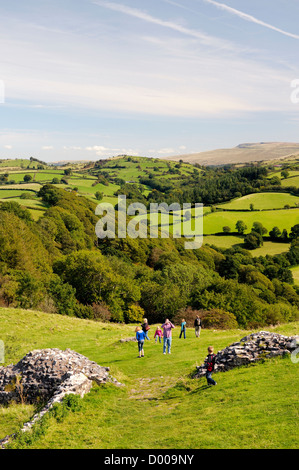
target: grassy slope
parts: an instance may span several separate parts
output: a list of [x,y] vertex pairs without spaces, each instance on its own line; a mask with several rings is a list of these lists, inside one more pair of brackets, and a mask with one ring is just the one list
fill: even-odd
[[[206,387],[205,379],[193,380],[189,376],[204,359],[208,345],[213,344],[216,350],[221,349],[249,333],[241,330],[221,331],[203,330],[199,341],[195,338],[193,330],[188,328],[186,341],[178,338],[179,329],[174,330],[172,355],[163,356],[161,346],[152,341],[145,344],[145,359],[137,359],[137,343],[119,343],[119,339],[134,336],[134,325],[103,324],[45,313],[0,308],[1,336],[5,344],[5,364],[16,362],[30,350],[49,347],[70,348],[79,352],[102,365],[111,366],[111,374],[126,385],[122,389],[110,385],[93,387],[92,391],[84,397],[82,410],[69,414],[61,424],[53,420],[45,436],[34,443],[34,448],[132,448],[293,448],[297,446],[296,435],[298,412],[298,365],[291,362],[290,358],[270,360],[264,363],[216,375],[218,386],[211,389]],[[33,411],[33,406],[13,405],[7,408],[0,408],[0,437],[16,431],[22,422],[28,420]],[[299,322],[278,327],[272,330],[288,335],[298,334]],[[150,338],[155,333],[151,327]]]
[[299,266],[298,266],[291,268],[291,270],[293,275],[294,281],[296,285],[299,285]]
[[268,231],[272,229],[276,225],[281,229],[279,230],[285,229],[289,232],[292,226],[299,223],[299,209],[281,209],[283,210],[271,211],[263,211],[237,212],[214,212],[204,217],[203,224],[203,229],[205,234],[211,234],[219,232],[222,232],[223,226],[229,226],[233,232],[234,231],[236,222],[239,220],[243,220],[247,226],[245,233],[250,232],[254,222],[261,222]]
[[18,158],[14,159],[6,159],[0,160],[0,168],[20,169],[22,167],[26,169],[28,165],[30,168],[35,167],[39,164],[39,163],[35,161],[31,161],[28,159],[21,159]]
[[[226,236],[218,236],[208,235],[203,238],[203,244],[215,245],[220,248],[225,248],[225,249],[238,246],[244,248],[243,238],[241,237],[230,235]],[[268,241],[264,241],[263,246],[259,248],[249,251],[254,256],[258,256],[275,255],[287,252],[290,245],[285,243],[279,243]]]
[[286,178],[281,181],[281,185],[285,187],[290,186],[295,186],[297,189],[299,186],[299,178],[298,174],[296,177],[294,174],[294,176]]
[[292,207],[296,207],[299,202],[299,197],[286,193],[265,192],[267,193],[262,193],[250,194],[237,199],[235,199],[227,203],[216,206],[223,209],[238,210],[250,210],[250,204],[253,204],[255,209],[260,210],[282,209],[287,204]]

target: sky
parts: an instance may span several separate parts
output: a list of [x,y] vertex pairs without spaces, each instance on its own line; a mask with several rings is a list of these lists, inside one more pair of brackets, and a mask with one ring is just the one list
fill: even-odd
[[0,36],[0,158],[27,158],[31,156],[47,162],[66,160],[97,160],[121,154],[155,157],[167,157],[221,148],[230,148],[246,142],[299,142],[299,33],[298,28],[299,0],[228,0],[224,1],[204,0],[25,0],[1,0],[0,5],[1,25]]

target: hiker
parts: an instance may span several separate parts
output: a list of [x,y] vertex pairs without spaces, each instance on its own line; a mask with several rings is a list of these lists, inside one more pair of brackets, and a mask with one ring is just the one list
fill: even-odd
[[208,385],[217,385],[217,381],[216,383],[212,378],[212,374],[214,370],[215,366],[215,361],[216,355],[214,354],[214,350],[213,346],[209,346],[208,349],[208,353],[209,353],[205,360],[206,368],[206,377]]
[[195,332],[195,336],[198,337],[200,336],[201,328],[202,322],[201,324],[201,320],[199,316],[200,315],[197,315],[195,320],[194,322]]
[[161,328],[163,329],[163,354],[166,354],[166,348],[169,355],[170,354],[171,354],[172,331],[171,331],[174,326],[169,320],[170,319],[166,319],[164,324],[163,324]]
[[144,346],[145,334],[141,327],[137,326],[135,330],[136,334],[136,338],[138,342],[138,346],[139,356],[136,356],[139,358],[144,357],[144,353],[143,346]]
[[155,342],[156,344],[159,337],[159,343],[161,343],[162,331],[160,327],[158,326],[156,330],[154,336]]
[[143,324],[141,326],[142,329],[145,334],[145,338],[148,340],[150,340],[149,335],[148,337],[148,332],[150,328],[148,324],[148,322],[146,318],[143,318]]
[[186,339],[186,323],[185,319],[182,319],[181,324],[181,329],[179,337],[180,339],[183,333],[184,336],[184,339]]

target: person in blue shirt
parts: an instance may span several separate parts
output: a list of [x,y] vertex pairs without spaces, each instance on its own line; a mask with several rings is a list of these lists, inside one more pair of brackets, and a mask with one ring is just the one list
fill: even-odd
[[186,339],[186,323],[185,319],[182,319],[181,325],[181,329],[179,338],[181,338],[182,334],[184,334],[184,339]]
[[138,326],[135,330],[136,334],[136,338],[138,343],[138,348],[139,354],[138,358],[144,357],[144,352],[143,348],[145,339],[146,337],[145,333],[142,329],[142,328]]

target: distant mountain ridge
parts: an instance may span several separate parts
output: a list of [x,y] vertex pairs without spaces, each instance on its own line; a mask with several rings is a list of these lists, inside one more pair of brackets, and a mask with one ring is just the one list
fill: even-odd
[[242,143],[233,148],[219,149],[188,154],[173,156],[167,158],[168,160],[177,161],[182,160],[186,162],[194,164],[197,163],[203,165],[221,165],[243,163],[278,160],[293,157],[299,157],[299,143],[273,142],[260,142],[258,143]]

